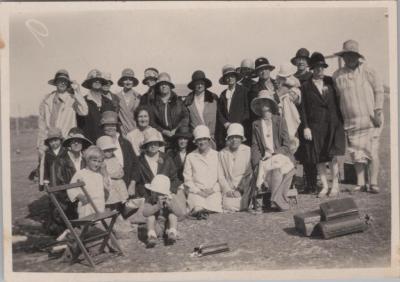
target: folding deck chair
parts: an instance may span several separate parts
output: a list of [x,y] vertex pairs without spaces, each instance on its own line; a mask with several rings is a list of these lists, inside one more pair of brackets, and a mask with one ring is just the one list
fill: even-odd
[[[79,181],[75,183],[57,186],[50,186],[45,182],[45,190],[48,194],[51,200],[58,210],[64,222],[72,235],[73,239],[86,259],[93,268],[95,268],[97,264],[105,260],[96,261],[89,253],[88,248],[100,245],[100,253],[104,253],[106,245],[111,250],[116,250],[116,255],[124,255],[118,242],[113,233],[113,226],[119,214],[117,211],[111,211],[99,212],[93,201],[85,188],[85,182]],[[81,188],[89,203],[93,208],[95,212],[94,214],[81,218],[73,220],[68,219],[63,210],[55,194],[56,192],[69,190],[73,188]],[[95,225],[99,221],[106,230],[94,235],[89,235],[90,227]],[[71,264],[79,260],[80,252],[71,252]],[[82,231],[79,236],[74,227],[81,227]],[[111,219],[110,223],[106,223],[106,219]],[[97,242],[92,245],[88,244],[94,242]],[[109,241],[113,244],[111,246]]]

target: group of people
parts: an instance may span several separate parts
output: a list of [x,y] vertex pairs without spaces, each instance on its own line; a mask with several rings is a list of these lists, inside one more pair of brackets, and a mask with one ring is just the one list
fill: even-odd
[[[303,164],[305,192],[317,193],[318,197],[335,196],[340,192],[337,157],[348,151],[354,162],[357,175],[357,190],[378,193],[379,150],[379,137],[383,122],[383,87],[376,73],[367,66],[355,40],[347,40],[338,55],[345,63],[330,77],[323,74],[327,66],[323,53],[315,52],[311,55],[306,48],[300,48],[290,62],[298,68],[295,73],[288,64],[282,64],[275,79],[270,76],[275,67],[264,57],[243,60],[240,67],[224,65],[219,83],[227,87],[219,96],[208,90],[213,84],[203,71],[196,70],[187,86],[192,91],[186,96],[178,96],[174,91],[174,85],[169,74],[153,68],[145,69],[143,83],[149,88],[142,96],[133,89],[140,83],[131,69],[124,69],[117,85],[123,89],[117,94],[110,93],[111,75],[97,70],[90,71],[82,85],[89,93],[82,95],[78,84],[70,79],[67,71],[61,69],[49,83],[57,89],[46,96],[40,106],[38,147],[44,172],[40,188],[46,180],[53,186],[82,180],[97,208],[122,211],[133,204],[146,219],[148,232],[147,247],[154,247],[159,236],[165,236],[170,243],[176,242],[178,221],[189,215],[196,219],[207,219],[209,213],[231,212],[263,209],[254,198],[259,194],[270,195],[268,203],[272,209],[283,211],[290,209],[288,192],[292,187],[297,163]],[[77,188],[58,195],[67,216],[71,219],[88,215],[94,212],[83,193]],[[51,225],[55,234],[62,231],[62,221],[58,220],[58,224]],[[327,179],[327,162],[331,171],[332,183],[330,188]],[[323,187],[317,187],[317,174]],[[365,181],[366,168],[370,177]]]

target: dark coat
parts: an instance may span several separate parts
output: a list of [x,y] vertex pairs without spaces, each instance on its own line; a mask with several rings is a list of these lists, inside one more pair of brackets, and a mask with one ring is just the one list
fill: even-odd
[[86,138],[88,138],[94,144],[98,138],[103,135],[103,130],[100,122],[103,111],[117,111],[112,101],[102,96],[102,106],[98,107],[96,103],[92,100],[85,96],[85,100],[88,106],[88,115],[84,116],[77,115],[77,125],[83,132]]
[[141,96],[139,106],[148,106],[153,104],[154,102],[155,97],[154,90],[154,86],[152,86],[142,95]]
[[[221,94],[218,101],[218,119],[216,132],[217,146],[220,150],[225,146],[226,130],[224,126],[225,122],[234,123],[238,123],[242,124],[244,128],[250,127],[249,120],[250,114],[250,110],[248,96],[248,90],[244,87],[240,85],[236,84],[231,103],[229,111],[228,112],[227,105],[227,100],[226,96],[227,88]],[[246,135],[247,131],[245,131],[246,138],[248,139],[251,137]]]
[[[273,134],[274,150],[274,154],[280,153],[287,156],[293,160],[293,156],[290,152],[290,142],[288,133],[286,123],[281,117],[277,115],[272,115],[272,130]],[[266,145],[264,139],[264,135],[262,131],[262,119],[255,120],[252,125],[252,134],[251,159],[253,167],[256,167],[265,154],[266,149]]]
[[132,146],[130,142],[125,138],[121,135],[120,135],[118,139],[119,143],[120,144],[123,156],[124,164],[123,171],[124,169],[124,175],[123,179],[125,182],[127,187],[128,187],[131,181],[134,180],[134,174],[137,169],[138,169],[139,165],[139,160],[132,148]]
[[306,81],[307,81],[312,78],[312,72],[308,71],[303,74],[299,74],[297,71],[294,75],[299,81],[301,85]]
[[[55,163],[56,185],[58,185],[69,184],[73,176],[76,172],[75,166],[74,165],[68,153],[66,153],[61,157],[57,159]],[[85,162],[83,158],[82,158],[80,166],[80,169],[83,169],[85,166]]]
[[252,88],[256,83],[254,80],[248,77],[243,78],[240,82],[239,80],[238,84],[241,85],[246,88],[250,91]]
[[[143,197],[147,199],[151,196],[151,192],[145,188],[144,184],[150,184],[155,176],[152,172],[148,163],[145,156],[143,152],[139,157],[139,169],[135,172],[136,188],[136,197]],[[162,174],[168,177],[171,181],[171,185],[170,192],[177,194],[178,186],[183,183],[178,179],[176,166],[171,158],[165,153],[159,152],[159,163],[158,167],[157,174]]]
[[[120,107],[120,99],[117,95],[112,93],[112,92],[109,91],[109,93],[111,96],[111,103],[113,104],[114,110],[115,112],[119,113]],[[104,98],[108,99],[107,97]]]
[[54,185],[58,185],[56,177],[56,169],[55,171],[56,166],[55,164],[61,159],[65,158],[67,154],[67,150],[63,147],[61,147],[59,152],[56,156],[54,153],[50,148],[46,151],[45,155],[44,164],[44,178],[42,179],[49,181],[51,186]]
[[[173,130],[181,126],[189,126],[189,114],[187,108],[173,91],[170,98],[168,102],[167,113],[168,125],[165,119],[165,105],[162,101],[160,97],[156,94],[153,105],[149,105],[152,115],[151,122],[151,126],[161,132],[164,130]],[[166,141],[171,141],[169,137],[163,136]]]
[[302,98],[300,115],[304,128],[310,128],[312,135],[312,141],[306,141],[301,133],[301,148],[296,154],[299,159],[306,163],[314,163],[327,162],[331,160],[333,156],[339,155],[343,155],[345,151],[345,141],[343,125],[343,119],[339,107],[338,97],[336,94],[331,77],[325,76],[323,80],[325,89],[323,97],[311,79],[305,82],[301,88],[302,94]]

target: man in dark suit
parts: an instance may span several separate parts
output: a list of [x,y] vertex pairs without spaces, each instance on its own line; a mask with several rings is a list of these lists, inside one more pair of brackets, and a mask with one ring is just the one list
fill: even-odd
[[[249,118],[249,101],[247,96],[248,94],[246,88],[237,84],[237,82],[242,76],[238,73],[237,73],[234,67],[230,65],[223,66],[222,76],[219,80],[220,84],[229,86],[221,94],[218,101],[218,119],[217,126],[218,130],[216,130],[218,136],[216,137],[217,141],[217,148],[222,149],[225,145],[225,141],[227,129],[231,123],[240,123],[245,128],[250,127]],[[249,140],[250,136],[246,135],[246,139]],[[249,130],[246,134],[252,134]]]

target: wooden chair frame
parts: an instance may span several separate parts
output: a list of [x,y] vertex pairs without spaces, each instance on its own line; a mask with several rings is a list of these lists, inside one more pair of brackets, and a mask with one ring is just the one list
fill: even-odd
[[[89,253],[84,244],[102,239],[100,248],[100,252],[104,252],[106,246],[111,250],[115,249],[109,245],[109,240],[117,250],[117,254],[124,255],[122,250],[118,242],[113,233],[113,227],[119,214],[117,211],[113,211],[99,212],[93,201],[85,188],[85,183],[79,180],[78,182],[70,184],[55,186],[50,186],[45,182],[45,190],[48,194],[51,200],[58,210],[64,222],[71,233],[75,242],[78,244],[79,248],[90,265],[94,268],[96,268],[96,263]],[[74,220],[68,219],[56,197],[55,192],[64,191],[75,188],[81,188],[85,196],[96,213],[85,217]],[[91,237],[85,238],[88,233],[89,227],[100,221],[105,230],[104,232]],[[84,226],[81,233],[79,236],[73,226]],[[72,255],[71,263],[73,263],[79,258],[79,253]],[[104,220],[110,218],[112,219],[109,224]]]

